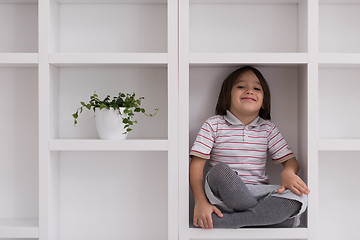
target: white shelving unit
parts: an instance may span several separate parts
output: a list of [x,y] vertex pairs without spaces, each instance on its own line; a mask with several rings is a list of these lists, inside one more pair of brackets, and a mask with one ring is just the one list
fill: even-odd
[[[177,27],[178,23],[177,14],[178,10],[177,1],[171,0],[112,0],[108,1],[94,0],[39,0],[39,74],[40,88],[39,93],[40,137],[40,205],[45,207],[40,209],[39,235],[40,239],[143,239],[147,238],[160,239],[177,239],[178,193],[177,154],[178,104],[177,81],[178,66]],[[101,98],[108,94],[113,95],[119,92],[135,92],[137,96],[145,96],[144,107],[150,112],[159,107],[159,113],[153,118],[139,116],[137,124],[126,141],[103,141],[98,139],[92,112],[86,111],[81,114],[77,127],[73,126],[72,114],[79,106],[80,101],[86,101],[96,91]],[[153,222],[153,216],[157,216],[158,220]]]
[[39,232],[38,223],[39,213],[38,163],[38,89],[38,1],[7,1],[1,0],[0,5],[0,98],[3,108],[3,112],[0,122],[0,154],[0,239],[15,238],[39,238]]
[[[319,9],[319,121],[319,206],[319,239],[354,239],[358,234],[358,229],[348,228],[355,220],[354,215],[345,217],[344,212],[359,212],[360,210],[355,203],[360,201],[360,194],[352,189],[356,188],[355,181],[356,171],[360,166],[359,158],[360,154],[360,130],[356,123],[360,116],[356,106],[360,99],[359,94],[354,90],[360,86],[360,49],[358,44],[360,33],[357,24],[360,20],[359,14],[360,10],[360,1],[328,1],[320,0]],[[329,217],[331,213],[332,218],[341,219],[341,224],[334,224]],[[338,90],[344,86],[350,87],[344,92]],[[337,189],[335,193],[332,189]]]
[[[360,29],[360,0],[52,0],[0,0],[0,99],[4,113],[0,121],[0,239],[70,240],[75,239],[289,239],[355,239],[360,233],[352,226],[358,220],[348,212],[358,213],[360,196],[356,190],[357,170],[360,165],[360,129],[356,123],[360,116],[356,106],[360,99],[357,90],[360,86]],[[210,231],[192,228],[190,222],[193,208],[188,179],[189,149],[203,120],[213,115],[219,89],[224,78],[233,70],[244,65],[254,65],[265,75],[272,92],[272,120],[276,123],[294,151],[302,167],[300,174],[311,190],[308,210],[304,216],[300,228],[286,229],[259,228],[255,229],[217,229]],[[127,90],[145,98],[144,107],[150,111],[158,107],[161,111],[153,118],[139,117],[139,123],[126,141],[103,141],[98,139],[92,113],[86,110],[80,116],[78,125],[74,128],[71,114],[95,91],[101,96]],[[280,166],[270,166],[268,170],[273,183],[279,183]]]
[[[179,173],[180,179],[180,202],[189,203],[180,206],[180,239],[317,239],[316,231],[317,213],[317,138],[317,106],[317,15],[318,3],[311,1],[275,0],[271,1],[259,0],[255,1],[235,0],[189,0],[180,2],[180,74],[179,78],[180,98],[180,130],[179,141],[180,150]],[[189,150],[203,122],[209,117],[214,115],[217,98],[222,82],[228,74],[237,68],[246,65],[254,65],[263,73],[269,84],[272,92],[272,118],[285,136],[301,164],[303,170],[300,174],[313,191],[309,199],[309,210],[302,220],[302,227],[295,229],[273,229],[265,228],[228,230],[230,229],[219,229],[208,231],[191,228],[193,204],[189,189],[188,156]],[[268,170],[273,183],[279,183],[280,166],[271,166]]]

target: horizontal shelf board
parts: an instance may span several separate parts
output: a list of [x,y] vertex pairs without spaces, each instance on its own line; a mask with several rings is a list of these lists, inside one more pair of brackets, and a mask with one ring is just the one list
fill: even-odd
[[35,66],[38,64],[39,60],[39,54],[37,53],[0,53],[0,66],[28,66]]
[[219,3],[224,4],[222,3],[235,4],[295,4],[300,2],[303,0],[188,0],[192,3]]
[[0,4],[37,4],[38,2],[38,0],[0,0]]
[[360,151],[360,139],[320,139],[319,142],[319,150],[326,151]]
[[338,67],[353,65],[360,65],[360,53],[320,53],[319,56],[319,64],[321,67],[332,66],[340,66]]
[[141,4],[152,4],[156,3],[156,4],[160,3],[162,4],[167,3],[167,0],[56,0],[57,2],[62,3],[68,3],[66,4],[73,3],[124,3]]
[[307,239],[307,228],[272,228],[274,229],[268,228],[253,228],[249,229],[245,228],[237,229],[218,229],[206,230],[191,228],[189,231],[190,239]]
[[189,60],[190,64],[250,64],[307,64],[307,53],[189,53]]
[[150,139],[142,140],[135,139],[119,140],[112,140],[90,139],[59,139],[55,140],[49,140],[49,149],[52,151],[168,151],[168,140],[154,140]]
[[37,219],[1,219],[0,222],[0,238],[39,238],[39,234],[38,221]]
[[168,64],[168,53],[53,53],[49,55],[49,64],[62,65],[87,64]]
[[347,4],[360,4],[360,0],[319,0],[319,3],[322,4],[342,4],[340,5]]

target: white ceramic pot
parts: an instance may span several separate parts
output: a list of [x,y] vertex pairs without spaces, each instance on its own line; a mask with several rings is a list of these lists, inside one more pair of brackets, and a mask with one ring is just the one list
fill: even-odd
[[[111,109],[109,110],[105,108],[101,109],[97,108],[95,110],[95,118],[97,130],[99,135],[101,139],[113,140],[126,139],[128,134],[124,134],[124,132],[126,132],[124,128],[125,124],[121,121],[123,121],[122,117],[123,116],[119,114],[118,110]],[[120,111],[122,115],[124,113],[123,112],[125,108],[120,108]]]

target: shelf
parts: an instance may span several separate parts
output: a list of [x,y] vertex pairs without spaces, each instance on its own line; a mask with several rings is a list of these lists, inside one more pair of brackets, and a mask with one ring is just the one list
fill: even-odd
[[360,48],[359,44],[360,38],[360,33],[358,25],[360,18],[359,12],[360,10],[360,0],[352,1],[339,1],[320,1],[319,10],[319,48],[320,52],[335,52],[360,53]]
[[21,67],[26,66],[31,66],[29,67],[37,66],[39,61],[38,58],[39,57],[38,53],[0,53],[0,67],[8,67],[17,66]]
[[[319,104],[318,117],[319,115],[319,139],[360,139],[360,127],[356,123],[360,116],[360,112],[356,110],[356,106],[360,100],[358,89],[360,85],[359,79],[360,75],[360,65],[353,68],[345,67],[319,68],[318,72],[319,86],[318,94]],[[340,90],[346,88],[346,91]]]
[[39,235],[38,220],[34,219],[28,219],[6,220],[2,219],[1,221],[0,219],[0,238],[39,238]]
[[303,0],[190,0],[192,4],[193,3],[222,3],[241,4],[295,4],[300,2]]
[[192,53],[188,55],[190,64],[208,65],[209,64],[270,64],[280,64],[284,65],[297,64],[307,64],[307,53]]
[[319,56],[319,61],[320,67],[345,67],[356,66],[360,66],[360,54],[356,53],[320,53]]
[[49,55],[49,63],[52,64],[62,66],[74,65],[83,64],[132,64],[130,65],[139,64],[149,64],[164,65],[168,63],[168,53],[54,53]]
[[204,1],[190,1],[189,8],[188,28],[189,36],[189,46],[190,52],[209,52],[230,53],[234,52],[255,53],[268,53],[307,52],[307,1],[296,1],[292,0],[256,1],[243,0],[237,1],[216,1],[212,0]]
[[319,150],[322,151],[360,151],[360,140],[358,139],[320,139],[319,142]]
[[0,30],[1,34],[0,43],[0,52],[13,53],[19,53],[26,52],[30,53],[34,52],[38,52],[38,1],[28,0],[17,0],[13,1],[7,0],[0,0]]
[[274,229],[261,228],[245,229],[246,228],[240,229],[217,229],[207,230],[197,229],[191,228],[193,229],[189,229],[189,238],[192,239],[307,239],[307,229],[305,228],[281,229],[282,228]]
[[135,4],[133,3],[140,4],[157,4],[166,3],[167,0],[56,0],[56,2],[61,3],[68,3],[66,4],[72,3],[70,4],[79,3],[130,3]]
[[167,53],[167,40],[168,10],[166,1],[150,0],[146,1],[142,0],[134,1],[116,1],[70,0],[68,1],[55,1],[50,6],[50,39],[49,44],[50,52],[75,53],[82,52],[91,53],[93,52],[106,53],[144,53],[142,52],[152,53],[156,52],[163,53]]
[[49,140],[49,150],[54,151],[168,151],[168,140],[133,140],[129,139],[125,140],[111,140],[89,139],[61,139],[57,140]]
[[360,4],[360,0],[319,0],[319,3],[322,4]]
[[0,0],[0,4],[37,4],[38,2],[38,0]]

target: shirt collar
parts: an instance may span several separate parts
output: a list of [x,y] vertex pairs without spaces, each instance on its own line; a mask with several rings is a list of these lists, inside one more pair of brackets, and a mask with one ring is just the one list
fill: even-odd
[[[228,110],[227,109],[227,113],[228,114],[224,115],[224,119],[229,123],[233,125],[244,125],[239,119]],[[253,120],[248,126],[252,126],[254,127],[259,126],[265,122],[265,120],[263,119],[258,116],[258,117]]]

